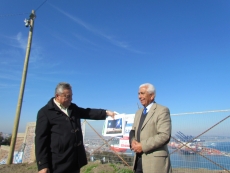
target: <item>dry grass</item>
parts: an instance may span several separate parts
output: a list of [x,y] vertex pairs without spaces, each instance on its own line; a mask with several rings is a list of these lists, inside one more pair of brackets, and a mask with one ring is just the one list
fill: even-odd
[[[111,164],[102,164],[99,162],[92,162],[94,163],[90,163],[82,168],[81,171],[81,173],[119,173],[117,172],[124,173],[130,173],[132,172],[130,168],[124,167],[123,165]],[[36,163],[32,163],[28,164],[26,163],[22,163],[24,164],[18,164],[4,165],[0,165],[0,172],[3,173],[37,173],[37,167]]]
[[[90,162],[89,164],[85,166],[81,169],[81,173],[130,173],[132,172],[130,167],[122,166],[124,165],[114,164],[100,164],[102,163],[95,161],[97,162]],[[3,173],[37,173],[37,167],[36,163],[32,163],[28,164],[26,163],[22,163],[24,164],[18,164],[4,165],[0,165],[0,172]],[[216,170],[198,169],[193,169],[179,168],[175,168],[174,170],[173,168],[173,173],[227,173],[227,171],[220,170]]]

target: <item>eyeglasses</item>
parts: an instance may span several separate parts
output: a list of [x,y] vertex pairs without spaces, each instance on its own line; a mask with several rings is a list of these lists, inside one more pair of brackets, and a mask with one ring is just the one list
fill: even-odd
[[65,94],[59,95],[61,97],[68,98],[72,98],[72,95],[74,94],[69,95]]

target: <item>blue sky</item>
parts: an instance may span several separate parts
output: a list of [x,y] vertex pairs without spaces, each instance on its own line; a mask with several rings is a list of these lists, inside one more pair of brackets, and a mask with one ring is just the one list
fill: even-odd
[[[40,7],[44,0],[26,0],[22,1],[2,0],[0,4],[0,94],[1,101],[0,108],[0,131],[12,133],[21,80],[29,29],[24,26],[24,19],[29,17],[32,10],[36,10],[36,15],[32,46],[20,120],[19,132],[24,132],[26,123],[36,121],[37,112],[54,94],[54,89],[58,82],[69,82],[73,88],[73,102],[82,107],[103,108],[129,114],[136,112],[139,101],[137,95],[139,85],[148,82],[154,84],[157,91],[156,102],[169,107],[172,114],[187,112],[192,112],[212,110],[224,110],[230,108],[230,93],[229,89],[230,83],[230,9],[230,0],[219,1],[213,0],[188,0],[160,1],[102,0],[98,1],[88,0],[83,1],[77,0],[64,1],[58,0],[48,0]],[[188,125],[179,120],[175,124],[179,126]],[[215,121],[210,117],[210,124],[215,123],[226,115]],[[194,117],[194,122],[198,119]]]

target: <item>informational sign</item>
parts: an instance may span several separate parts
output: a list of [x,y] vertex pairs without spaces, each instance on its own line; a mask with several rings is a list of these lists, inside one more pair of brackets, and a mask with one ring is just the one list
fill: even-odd
[[15,164],[22,163],[23,152],[14,152],[13,163]]
[[124,132],[124,119],[123,121],[124,115],[122,114],[120,114],[115,116],[115,119],[111,118],[112,117],[107,117],[106,121],[105,122],[103,130],[102,135],[107,136],[123,136]]
[[[13,157],[13,163],[15,164],[22,163],[23,152],[16,152],[15,150]],[[8,157],[4,158],[4,159],[0,161],[0,166],[2,164],[6,164],[7,158]]]
[[130,146],[129,141],[129,137],[122,137],[124,138],[120,138],[119,147],[122,148],[129,148]]
[[134,120],[135,114],[124,114],[124,118],[123,118],[125,126],[124,128],[124,132],[123,137],[129,137],[129,133],[132,128],[132,127]]
[[129,141],[129,133],[132,128],[133,123],[135,114],[119,114],[115,116],[115,119],[113,119],[110,117],[109,117],[105,120],[104,127],[102,131],[102,135],[104,136],[108,136],[119,137],[119,142],[117,146],[115,147],[120,148],[124,148],[129,149],[130,146]]
[[0,165],[5,164],[6,164],[6,159],[4,159],[0,161]]

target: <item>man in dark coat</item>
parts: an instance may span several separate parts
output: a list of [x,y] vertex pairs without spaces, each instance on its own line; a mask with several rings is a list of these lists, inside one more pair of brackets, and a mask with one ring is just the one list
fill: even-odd
[[83,143],[83,138],[80,119],[87,119],[104,120],[106,116],[110,116],[114,119],[115,113],[107,110],[101,109],[93,109],[89,108],[85,109],[80,107],[73,103],[71,103],[72,99],[72,89],[69,83],[59,83],[55,90],[55,97],[51,98],[47,104],[38,111],[35,134],[35,150],[38,169],[39,173],[80,173],[80,168],[87,164],[87,160],[85,150]]

